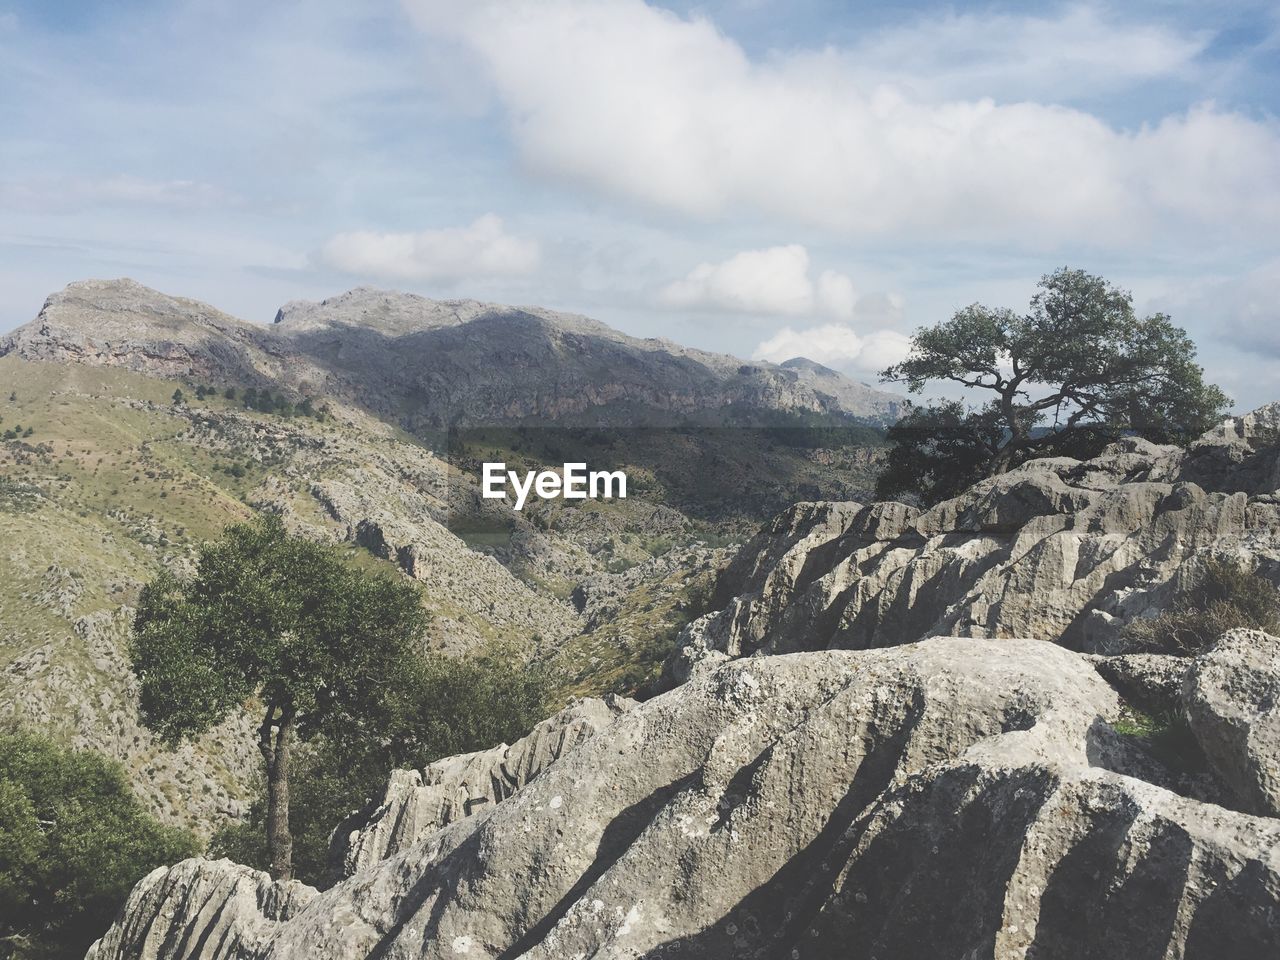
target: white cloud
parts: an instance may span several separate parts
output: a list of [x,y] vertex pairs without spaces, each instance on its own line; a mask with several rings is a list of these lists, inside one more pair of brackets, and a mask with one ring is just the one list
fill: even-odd
[[859,320],[894,325],[901,319],[902,299],[897,294],[877,293],[860,296],[848,275],[830,269],[822,271],[815,282],[810,275],[810,257],[804,245],[792,244],[740,252],[719,263],[703,262],[681,279],[671,282],[659,291],[659,302],[671,307],[788,316],[824,316],[847,322],[857,316]]
[[819,277],[817,287],[817,299],[820,312],[839,318],[847,319],[853,316],[858,299],[851,279],[844,274],[831,270],[825,270]]
[[325,244],[318,255],[322,264],[352,274],[398,280],[431,280],[447,282],[480,277],[526,274],[534,270],[540,260],[537,242],[508,234],[499,216],[488,214],[461,228],[447,228],[411,233],[349,232],[336,235]]
[[1000,94],[1003,100],[1048,99],[1059,102],[1079,96],[1126,89],[1134,83],[1175,76],[1185,78],[1197,70],[1197,58],[1213,38],[1206,32],[1181,33],[1162,23],[1123,22],[1094,6],[1079,4],[1061,8],[1050,15],[1031,13],[1007,14],[992,10],[977,12],[936,12],[901,25],[866,34],[844,54],[846,68],[869,83],[892,83],[921,96],[942,99]]
[[[460,43],[476,57],[508,115],[514,140],[531,168],[557,178],[698,218],[772,217],[785,222],[834,227],[856,236],[929,236],[931,240],[995,240],[1045,248],[1073,242],[1119,247],[1145,240],[1202,244],[1208,235],[1263,237],[1280,217],[1280,125],[1204,104],[1133,130],[1119,129],[1083,110],[1025,99],[999,102],[976,91],[1003,96],[1008,75],[1048,89],[1067,75],[1108,76],[1112,85],[1182,69],[1202,47],[1204,39],[1105,19],[1082,8],[1069,8],[1056,18],[957,18],[841,51],[782,53],[755,61],[705,18],[687,19],[637,0],[404,0],[427,31]],[[927,76],[886,79],[879,69],[892,53],[910,51],[916,38],[924,48],[912,70],[968,75],[962,95]],[[937,64],[956,35],[965,37],[957,63]]]
[[685,277],[666,286],[660,293],[660,300],[666,304],[679,307],[698,307],[772,314],[807,314],[813,311],[814,299],[813,285],[808,275],[809,257],[804,246],[792,245],[742,252],[718,264],[702,263]]
[[1215,336],[1206,344],[1211,347],[1224,346],[1280,360],[1280,256],[1264,261],[1241,275],[1229,278],[1180,278],[1159,295],[1152,297],[1147,305],[1152,309],[1169,313],[1176,323],[1214,330]]
[[911,338],[897,331],[878,330],[862,336],[846,324],[833,323],[798,330],[788,326],[757,346],[752,359],[780,362],[796,357],[804,357],[834,368],[858,375],[873,374],[906,357]]

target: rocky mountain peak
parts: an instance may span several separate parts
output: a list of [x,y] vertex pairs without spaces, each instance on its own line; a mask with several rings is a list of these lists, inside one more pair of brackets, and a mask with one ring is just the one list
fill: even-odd
[[51,329],[60,328],[104,335],[131,330],[142,335],[150,328],[179,329],[188,324],[210,324],[221,326],[245,323],[199,301],[169,295],[127,278],[95,279],[73,282],[47,298],[35,322]]
[[818,374],[832,376],[839,376],[838,372],[831,368],[803,356],[798,356],[782,362],[780,366],[785,369],[800,370],[807,370]]
[[25,359],[118,366],[149,375],[261,387],[355,401],[382,415],[411,408],[414,422],[436,427],[463,418],[473,422],[506,422],[534,417],[554,423],[569,419],[636,425],[678,420],[694,412],[734,410],[855,416],[884,421],[896,418],[900,400],[824,368],[790,368],[692,349],[665,340],[634,338],[586,316],[534,307],[513,307],[471,300],[433,300],[419,295],[362,287],[319,301],[293,301],[280,308],[272,325],[249,324],[201,302],[164,294],[127,279],[75,283],[50,297],[36,319],[0,340],[0,356],[14,352]]
[[342,326],[369,327],[392,336],[466,323],[495,307],[473,300],[434,300],[420,295],[361,286],[320,301],[294,300],[282,305],[274,319],[274,324],[283,331],[291,333],[305,330]]

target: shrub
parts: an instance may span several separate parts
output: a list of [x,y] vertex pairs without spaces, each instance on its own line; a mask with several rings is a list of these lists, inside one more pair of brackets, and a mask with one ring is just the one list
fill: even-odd
[[1153,618],[1138,619],[1128,626],[1125,633],[1134,651],[1193,656],[1212,646],[1224,633],[1237,628],[1257,629],[1280,635],[1280,592],[1272,583],[1236,561],[1209,559],[1186,594],[1179,597],[1170,609]]
[[82,956],[90,944],[103,934],[134,884],[153,869],[195,855],[199,846],[188,832],[161,824],[148,815],[131,790],[120,765],[93,752],[68,750],[37,734],[20,732],[0,734],[0,958],[33,958]]

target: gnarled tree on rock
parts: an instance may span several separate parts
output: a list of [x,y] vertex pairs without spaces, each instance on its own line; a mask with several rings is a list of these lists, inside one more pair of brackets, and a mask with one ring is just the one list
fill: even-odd
[[954,495],[978,480],[1002,473],[1032,458],[1061,455],[1087,459],[1121,436],[1134,435],[1162,443],[1186,443],[1223,419],[1231,403],[1219,388],[1204,381],[1192,340],[1163,313],[1138,318],[1129,293],[1083,271],[1064,268],[1043,277],[1025,315],[975,304],[958,311],[950,320],[915,332],[907,358],[881,372],[882,381],[903,383],[917,395],[930,383],[953,384],[991,394],[988,401],[974,408],[952,399],[929,406],[915,406],[887,432],[893,446],[876,492],[884,500],[912,493],[930,504]]
[[229,527],[219,540],[202,548],[195,577],[185,583],[164,572],[144,588],[135,620],[131,652],[133,670],[140,679],[143,721],[171,742],[206,731],[234,709],[249,704],[260,710],[258,741],[266,772],[268,808],[266,822],[272,874],[277,880],[292,878],[292,840],[289,825],[289,774],[294,739],[317,735],[378,738],[407,708],[422,661],[420,653],[425,618],[417,592],[408,583],[366,573],[350,565],[335,548],[288,535],[278,517],[266,516],[256,522]]

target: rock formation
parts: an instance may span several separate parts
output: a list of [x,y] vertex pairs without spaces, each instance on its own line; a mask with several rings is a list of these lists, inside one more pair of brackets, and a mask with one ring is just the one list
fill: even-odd
[[360,869],[324,893],[284,895],[259,875],[225,862],[189,861],[143,880],[118,922],[91,954],[93,960],[257,958],[655,957],[1026,958],[1270,958],[1280,953],[1280,823],[1188,798],[1128,774],[1124,744],[1107,723],[1120,710],[1117,696],[1084,656],[1043,641],[936,638],[894,648],[744,659],[704,671],[684,686],[629,710],[553,762],[514,794]]
[[508,798],[559,758],[601,730],[635,704],[633,700],[613,697],[578,701],[541,723],[517,743],[437,761],[422,771],[394,771],[379,799],[338,826],[332,839],[331,865],[336,876],[348,876],[402,851],[457,820],[474,815]]
[[923,512],[902,504],[811,503],[794,506],[744,548],[722,576],[716,592],[718,610],[688,626],[665,670],[668,685],[686,680],[697,666],[744,655],[819,649],[893,646],[931,636],[1033,637],[1100,654],[1126,654],[1122,628],[1131,620],[1162,611],[1207,556],[1243,559],[1269,580],[1280,581],[1280,404],[1272,404],[1209,432],[1188,450],[1126,438],[1088,462],[1062,458],[1035,460]]
[[316,896],[316,891],[300,882],[274,883],[267,874],[226,861],[187,860],[171,868],[158,868],[138,883],[130,894],[120,917],[105,937],[90,948],[86,960],[126,955],[144,960],[172,957],[195,958],[208,955],[249,957],[264,946],[275,929]]
[[1192,730],[1210,764],[1235,793],[1244,809],[1267,817],[1280,817],[1280,640],[1256,630],[1235,630],[1222,637],[1214,648],[1197,657],[1187,674],[1183,691],[1186,712]]

